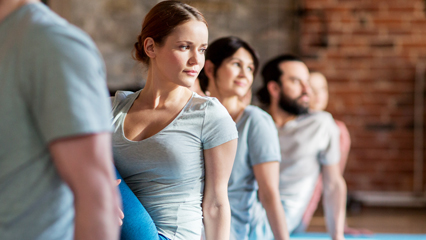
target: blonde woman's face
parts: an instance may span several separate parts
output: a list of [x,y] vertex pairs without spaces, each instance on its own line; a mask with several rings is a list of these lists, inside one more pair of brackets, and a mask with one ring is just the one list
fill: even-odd
[[329,96],[328,91],[328,86],[327,82],[325,78],[322,74],[318,73],[311,73],[309,79],[312,91],[312,95],[310,99],[310,108],[313,110],[320,111],[325,110],[328,104],[328,100]]

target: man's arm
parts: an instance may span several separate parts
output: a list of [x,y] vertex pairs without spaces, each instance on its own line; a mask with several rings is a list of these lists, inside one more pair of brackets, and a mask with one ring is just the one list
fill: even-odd
[[111,137],[109,133],[100,133],[59,139],[52,142],[49,147],[55,165],[58,170],[61,177],[69,186],[74,194],[75,215],[75,239],[100,239],[105,240],[114,239],[118,239],[119,233],[119,224],[120,214],[118,208],[120,202],[115,185],[113,169],[111,145]]
[[253,165],[254,174],[259,186],[259,198],[262,204],[266,211],[269,223],[274,234],[276,240],[289,240],[289,235],[286,222],[284,209],[280,200],[279,189],[279,163],[280,162],[276,161]]
[[329,233],[330,233],[333,240],[340,240],[344,239],[344,229],[346,209],[345,210],[346,200],[346,185],[344,180],[340,172],[338,163],[331,165],[322,165],[323,185],[324,189],[323,190],[323,205],[324,205],[326,221]]

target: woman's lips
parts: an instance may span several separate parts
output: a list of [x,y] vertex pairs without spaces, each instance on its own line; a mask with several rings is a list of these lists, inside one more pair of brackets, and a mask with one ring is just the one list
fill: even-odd
[[247,85],[247,83],[243,81],[234,81],[235,84],[239,86],[243,87]]
[[197,76],[198,75],[198,71],[192,70],[184,70],[185,73],[191,76]]

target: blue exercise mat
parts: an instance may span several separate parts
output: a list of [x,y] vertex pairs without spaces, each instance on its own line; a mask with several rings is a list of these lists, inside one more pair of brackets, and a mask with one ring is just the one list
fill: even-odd
[[[350,240],[426,240],[426,234],[372,234],[374,235],[355,236],[345,235],[345,239]],[[290,237],[291,240],[331,240],[330,236],[326,233],[303,233],[301,234],[292,234]]]

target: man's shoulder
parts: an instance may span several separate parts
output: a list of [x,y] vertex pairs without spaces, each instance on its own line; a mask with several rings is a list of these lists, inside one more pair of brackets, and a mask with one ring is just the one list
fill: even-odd
[[23,9],[25,12],[25,17],[21,20],[21,24],[25,26],[26,30],[25,33],[30,44],[34,44],[41,45],[39,44],[51,45],[51,44],[63,46],[65,41],[70,40],[74,42],[82,43],[91,47],[95,46],[90,36],[80,29],[59,16],[41,3],[37,3],[35,4],[29,4]]
[[313,111],[309,113],[310,116],[317,121],[321,122],[334,121],[332,114],[328,112],[324,111]]
[[332,116],[329,112],[323,111],[310,111],[309,113],[299,116],[296,120],[301,123],[306,122],[312,124],[322,125],[329,124],[335,124]]
[[334,131],[337,127],[331,114],[327,112],[323,111],[311,111],[307,113],[299,116],[295,119],[286,123],[282,129],[281,127],[281,134],[284,134],[286,132],[290,132],[294,133],[295,131],[299,132],[300,131],[318,131],[321,129],[326,129],[326,131]]
[[96,48],[95,44],[88,34],[83,31],[77,27],[73,25],[66,22],[63,24],[57,22],[57,23],[46,24],[40,23],[34,25],[31,32],[33,32],[39,44],[51,44],[61,46],[71,47],[73,43],[79,45],[83,45],[89,48]]

